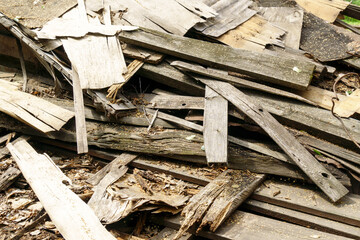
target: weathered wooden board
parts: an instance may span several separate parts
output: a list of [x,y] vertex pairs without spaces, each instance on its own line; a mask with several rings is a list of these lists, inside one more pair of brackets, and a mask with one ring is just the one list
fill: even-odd
[[217,163],[227,163],[228,147],[228,101],[208,87],[206,87],[205,96],[204,123],[204,128],[203,132],[204,140],[204,145],[208,164]]
[[249,80],[243,79],[239,77],[231,76],[228,72],[216,69],[202,67],[201,65],[193,64],[185,62],[179,61],[171,61],[171,65],[181,70],[201,75],[223,81],[228,82],[235,86],[242,88],[247,88],[254,89],[265,92],[289,98],[291,98],[311,104],[313,104],[312,102],[298,95],[276,88],[270,87],[266,85],[262,84]]
[[259,14],[261,15],[270,22],[283,29],[287,32],[284,37],[284,42],[285,46],[295,49],[299,49],[300,43],[301,34],[303,18],[303,10],[298,8],[280,7],[261,7]]
[[145,77],[170,87],[187,94],[195,96],[204,96],[205,92],[203,84],[198,83],[190,77],[184,74],[176,69],[166,62],[163,62],[155,66],[151,64],[144,64],[142,68],[138,72],[139,76]]
[[354,239],[360,239],[360,228],[352,226],[335,221],[297,211],[267,203],[255,200],[248,200],[241,206],[245,209],[258,213],[277,219],[289,222],[295,224],[325,232]]
[[87,136],[86,123],[85,114],[84,103],[83,94],[80,81],[76,67],[73,67],[72,78],[73,76],[73,97],[74,101],[75,119],[76,134],[77,148],[78,153],[86,153],[88,150],[88,143]]
[[7,0],[0,0],[0,11],[4,14],[13,19],[17,19],[20,23],[29,28],[34,28],[41,27],[47,22],[61,15],[71,8],[75,6],[77,2],[76,0],[66,0],[60,1],[54,0],[40,1],[14,0],[10,2]]
[[[121,23],[125,23],[165,32],[169,32],[174,34],[183,35],[198,22],[204,22],[204,18],[212,17],[216,15],[216,11],[215,11],[204,4],[200,1],[161,0],[149,0],[141,3],[135,0],[115,0],[111,1],[107,1],[112,11],[116,13],[122,12],[121,15],[115,15],[113,19],[115,24]],[[91,0],[86,3],[88,8],[97,13],[102,7],[100,3],[95,0]]]
[[254,15],[257,13],[248,7],[253,3],[249,0],[242,0],[238,1],[234,0],[220,0],[208,5],[212,8],[219,14],[213,18],[208,19],[205,23],[198,23],[194,28],[199,31],[206,35],[213,37],[218,37],[222,35],[228,31],[235,28],[241,24],[245,22]]
[[342,13],[345,15],[358,19],[360,19],[360,6],[353,4],[351,4],[347,6]]
[[346,35],[337,31],[333,26],[327,23],[323,20],[309,13],[304,13],[304,17],[302,33],[301,37],[300,48],[312,55],[316,59],[320,60],[321,62],[332,61],[343,59],[351,57],[352,56],[348,53],[354,50],[352,46],[353,39]]
[[88,205],[84,202],[63,183],[66,182],[71,184],[71,180],[64,175],[50,158],[46,155],[39,154],[25,141],[20,141],[16,143],[7,145],[10,151],[21,171],[49,215],[52,221],[64,238],[70,240],[106,239],[113,240],[115,239],[102,225]]
[[149,30],[142,29],[134,32],[123,32],[119,34],[120,40],[135,45],[144,47],[167,54],[187,60],[194,61],[198,63],[213,67],[217,67],[238,72],[252,76],[263,80],[293,88],[304,89],[308,86],[311,80],[315,65],[304,61],[300,61],[271,56],[266,54],[250,52],[239,49],[234,49],[230,47],[218,44],[188,38],[171,35]]
[[252,198],[261,201],[267,202],[272,204],[318,216],[340,222],[359,227],[360,225],[360,216],[357,214],[360,207],[360,196],[353,194],[349,194],[336,204],[331,203],[327,200],[325,195],[321,192],[310,186],[305,186],[301,184],[290,184],[287,182],[269,180],[265,182],[265,185],[259,187],[259,189],[254,192]]
[[202,97],[195,97],[176,95],[169,95],[169,96],[150,94],[141,94],[139,97],[145,100],[146,105],[145,106],[149,108],[162,109],[204,109],[205,99]]
[[[231,217],[214,233],[207,231],[200,231],[197,235],[207,238],[216,240],[220,239],[225,240],[254,240],[265,239],[269,240],[290,239],[294,239],[312,240],[316,238],[332,240],[349,239],[340,236],[322,232],[311,229],[280,221],[242,211],[235,211]],[[150,219],[152,222],[172,228],[177,229],[179,228],[183,219],[178,215],[174,216],[168,217],[161,217],[156,216]],[[190,229],[189,233],[195,233],[196,229]]]
[[136,59],[149,63],[154,64],[158,64],[163,60],[164,56],[163,54],[160,54],[153,51],[142,48],[139,48],[129,44],[125,44],[127,45],[123,46],[123,52],[124,56],[131,58]]
[[278,45],[283,46],[283,42],[281,38],[286,32],[281,28],[271,23],[259,15],[255,15],[246,22],[242,24],[234,29],[229,31],[216,39],[234,48],[249,50],[252,51],[260,52],[264,49],[267,44],[274,44]]
[[350,3],[351,2],[340,0],[319,0],[315,1],[307,0],[296,0],[297,4],[298,4],[307,11],[326,21],[331,23],[335,21],[340,12],[347,8]]
[[246,114],[268,133],[271,138],[281,147],[283,151],[289,155],[296,165],[300,167],[309,178],[321,189],[322,189],[334,203],[348,193],[348,190],[333,176],[297,141],[295,137],[288,132],[282,125],[265,110],[260,106],[254,102],[254,99],[252,99],[228,83],[211,80],[202,80],[205,84],[221,95],[234,105],[240,110]]
[[17,86],[9,82],[4,80],[0,80],[0,111],[5,113],[45,133],[53,131],[60,130],[73,116],[74,118],[74,113],[62,108],[47,101],[27,93],[20,91]]

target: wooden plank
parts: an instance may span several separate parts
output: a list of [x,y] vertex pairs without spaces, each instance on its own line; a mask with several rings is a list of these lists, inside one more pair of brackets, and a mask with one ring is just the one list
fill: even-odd
[[[121,16],[117,15],[114,22],[116,24],[123,25],[130,24],[134,26],[138,26],[179,35],[183,35],[198,22],[204,22],[207,17],[215,16],[216,12],[201,2],[197,1],[163,0],[149,0],[141,3],[135,0],[113,0],[108,2],[113,12],[123,12]],[[97,12],[102,8],[101,4],[95,2],[97,0],[87,1],[87,5],[91,11]],[[128,9],[127,12],[123,10]]]
[[342,13],[345,15],[358,19],[360,18],[359,16],[360,12],[360,6],[353,4],[349,4],[346,8]]
[[303,10],[295,7],[294,8],[284,7],[260,7],[259,12],[257,12],[270,22],[283,29],[286,31],[286,35],[284,37],[284,42],[285,46],[295,49],[299,49],[300,43],[301,34],[303,18]]
[[[316,238],[332,240],[349,239],[347,238],[322,232],[307,228],[284,222],[246,212],[242,211],[235,211],[225,223],[214,233],[207,231],[200,231],[197,235],[205,238],[217,240],[219,239],[224,240],[252,240],[265,239],[269,240],[288,239],[303,239],[312,240]],[[179,228],[183,219],[178,215],[174,216],[160,218],[158,216],[151,218],[151,221],[158,224],[175,229]],[[195,233],[197,229],[190,229],[189,233]]]
[[101,224],[88,205],[84,202],[63,183],[66,182],[71,184],[71,180],[65,176],[47,155],[38,154],[26,141],[20,141],[16,143],[7,145],[10,151],[21,171],[49,215],[52,221],[64,238],[70,240],[81,239],[85,240],[92,239],[115,239]]
[[250,19],[234,29],[227,32],[221,36],[217,38],[217,40],[230,46],[234,48],[260,52],[260,53],[264,50],[266,45],[270,44],[274,44],[282,46],[285,44],[280,40],[283,35],[285,35],[286,31],[279,27],[271,23],[261,16],[259,15],[253,15]]
[[296,139],[293,135],[292,135],[265,110],[260,106],[253,102],[255,101],[231,85],[230,84],[211,80],[205,80],[204,83],[229,101],[246,114],[268,133],[271,138],[281,147],[283,151],[289,155],[296,165],[300,167],[309,178],[321,189],[322,189],[334,203],[348,193],[348,191],[341,183],[337,181],[335,177],[320,164]]
[[163,60],[165,56],[162,54],[160,54],[150,50],[142,48],[139,48],[129,44],[126,44],[122,50],[125,57],[129,57],[130,58],[140,60],[145,62],[148,63],[154,64],[158,64]]
[[28,83],[26,68],[25,64],[25,60],[22,48],[21,41],[17,39],[16,39],[18,50],[20,62],[21,67],[22,71],[23,79],[23,89],[22,87],[23,92],[26,92],[27,88],[27,81]]
[[[111,37],[108,44],[108,38],[104,36],[88,35],[80,39],[70,38],[62,39],[62,41],[65,51],[69,58],[72,64],[72,68],[75,68],[79,75],[80,83],[82,89],[100,89],[108,87],[116,83],[121,83],[125,81],[123,75],[127,70],[125,61],[122,53],[120,44],[116,38]],[[79,4],[79,15],[77,19],[80,19],[83,25],[94,24],[100,25],[99,19],[91,19],[88,23],[85,7],[83,4]],[[87,62],[83,60],[87,58]]]
[[[134,32],[123,32],[119,34],[119,39],[124,42],[144,47],[167,54],[187,60],[194,61],[198,63],[213,67],[216,67],[228,70],[235,71],[266,81],[286,86],[291,88],[304,89],[309,85],[315,65],[304,61],[300,61],[271,56],[260,53],[250,53],[246,50],[236,49],[222,45],[188,38],[171,35],[149,30],[142,29]],[[294,68],[301,70],[296,72]]]
[[74,113],[53,104],[45,100],[32,95],[27,93],[22,92],[18,90],[16,85],[4,80],[0,80],[0,99],[1,105],[0,110],[21,121],[35,128],[36,129],[45,133],[61,129],[74,115]]
[[228,103],[225,99],[208,87],[206,87],[205,94],[204,124],[203,130],[205,151],[208,164],[217,163],[227,163],[228,147]]
[[195,97],[176,95],[170,96],[172,95],[166,96],[162,95],[146,94],[141,94],[142,98],[143,99],[144,99],[147,104],[145,105],[147,108],[166,109],[204,109],[205,99],[202,97]]
[[333,23],[336,19],[340,12],[347,8],[347,6],[351,3],[346,1],[340,0],[319,0],[315,1],[307,0],[296,0],[297,4],[298,4],[307,11],[319,17],[328,22]]
[[278,219],[292,223],[298,225],[337,235],[353,239],[360,239],[360,228],[352,226],[312,215],[296,211],[260,201],[252,200],[248,200],[243,204],[243,208],[247,210],[265,215],[273,218]]
[[155,66],[150,64],[144,64],[142,68],[138,72],[139,75],[147,78],[170,87],[176,89],[181,92],[186,93],[193,96],[204,96],[205,92],[202,84],[198,83],[190,77],[177,70],[177,69],[171,66],[167,62],[163,62],[160,64]]
[[[277,181],[266,181],[264,186],[260,186],[258,190],[254,192],[252,198],[256,200],[265,202],[302,212],[333,220],[339,222],[344,223],[358,227],[360,226],[360,219],[357,213],[360,206],[360,199],[359,195],[349,194],[336,204],[333,204],[327,201],[326,196],[318,190],[309,185],[293,184]],[[274,194],[275,191],[279,194]]]
[[298,95],[276,88],[270,87],[266,85],[258,83],[254,81],[248,80],[242,78],[229,75],[227,71],[222,71],[215,69],[202,67],[201,65],[186,63],[188,62],[176,61],[172,61],[170,65],[182,70],[193,73],[223,81],[228,82],[235,86],[242,88],[247,88],[254,89],[265,92],[285,97],[294,99],[311,104],[315,104],[313,102],[306,99]]
[[86,125],[83,95],[78,74],[76,68],[73,68],[73,97],[74,101],[75,117],[76,137],[77,147],[77,151],[79,154],[88,152],[88,143],[87,136]]
[[21,172],[19,169],[13,167],[9,167],[5,172],[0,175],[0,192],[7,190],[8,187],[20,176]]
[[360,165],[360,154],[341,147],[332,143],[323,141],[314,137],[296,132],[294,134],[299,142],[322,150],[346,160],[347,161]]
[[197,24],[194,28],[199,31],[208,36],[214,37],[218,37],[222,35],[230,30],[235,28],[241,24],[245,22],[254,15],[257,13],[248,7],[253,3],[251,1],[247,0],[233,1],[235,0],[222,0],[208,5],[218,12],[218,15],[213,18],[207,20],[206,22]]

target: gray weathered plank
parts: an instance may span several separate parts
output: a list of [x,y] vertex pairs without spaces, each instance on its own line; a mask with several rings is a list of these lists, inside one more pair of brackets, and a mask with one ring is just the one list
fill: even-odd
[[272,56],[267,54],[251,52],[245,50],[237,49],[222,45],[173,35],[158,32],[150,30],[141,29],[133,32],[121,32],[118,37],[124,42],[147,48],[187,60],[193,61],[202,64],[242,73],[266,81],[298,89],[305,89],[310,83],[315,66],[314,64],[303,61]]
[[24,140],[13,144],[11,143],[7,145],[11,153],[24,176],[49,215],[52,221],[65,239],[73,240],[104,239],[113,240],[115,239],[101,224],[99,220],[92,211],[88,205],[84,202],[64,184],[66,182],[71,184],[71,180],[64,175],[51,159],[47,155],[39,154]]
[[[333,204],[329,202],[324,194],[312,186],[300,184],[291,184],[284,182],[273,180],[266,181],[264,186],[260,186],[258,190],[252,195],[252,199],[269,203],[283,207],[330,219],[340,222],[355,226],[360,227],[360,218],[358,213],[360,208],[360,199],[359,195],[349,194],[336,204]],[[274,194],[276,192],[279,194]]]
[[228,101],[208,87],[206,87],[205,94],[204,124],[204,128],[203,132],[206,157],[208,164],[217,163],[227,163],[228,147]]
[[271,217],[282,220],[309,228],[315,229],[337,235],[359,240],[360,238],[360,228],[356,227],[346,224],[324,218],[293,210],[267,203],[255,200],[247,200],[242,206],[246,209],[255,212]]
[[20,170],[14,167],[9,167],[4,173],[0,175],[0,192],[4,191],[20,176],[21,172]]
[[260,106],[254,103],[254,99],[252,99],[228,83],[211,80],[202,80],[205,84],[224,97],[233,104],[240,110],[246,114],[268,133],[269,135],[290,157],[319,188],[322,189],[334,203],[348,193],[347,189],[328,171],[297,141],[295,137],[288,132],[276,119]]

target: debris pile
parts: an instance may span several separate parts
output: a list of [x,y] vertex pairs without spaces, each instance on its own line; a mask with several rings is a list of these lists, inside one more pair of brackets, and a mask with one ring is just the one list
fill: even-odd
[[360,41],[358,25],[341,20],[345,16],[360,19],[360,7],[344,0],[236,0],[108,0],[104,1],[92,0],[18,0],[14,1],[0,0],[0,221],[0,239],[190,239],[200,237],[206,239],[360,239],[360,190],[360,85],[359,68]]

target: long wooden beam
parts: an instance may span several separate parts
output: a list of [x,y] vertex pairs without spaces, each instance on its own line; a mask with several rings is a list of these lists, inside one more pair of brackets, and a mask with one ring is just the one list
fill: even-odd
[[192,61],[212,67],[216,67],[241,73],[266,81],[292,88],[299,89],[305,89],[310,83],[315,66],[314,64],[304,61],[279,57],[261,53],[252,52],[227,46],[194,39],[168,34],[146,29],[142,29],[132,32],[122,32],[118,35],[121,41],[146,48],[183,59]]

